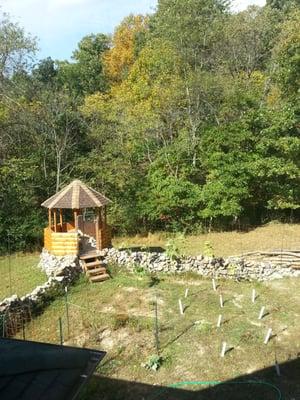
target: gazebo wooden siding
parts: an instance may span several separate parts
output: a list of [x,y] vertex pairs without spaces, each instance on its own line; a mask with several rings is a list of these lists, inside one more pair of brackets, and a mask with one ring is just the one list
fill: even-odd
[[[94,237],[96,241],[96,246],[98,250],[111,246],[111,232],[110,228],[107,224],[106,207],[110,202],[106,197],[87,186],[79,180],[75,180],[69,185],[44,202],[42,206],[48,208],[48,226],[44,230],[44,246],[51,254],[59,256],[70,255],[78,255],[80,251],[80,243],[81,237],[80,233]],[[83,210],[88,208],[93,208],[96,216],[95,221],[83,221]],[[72,210],[73,221],[64,222],[64,209]]]

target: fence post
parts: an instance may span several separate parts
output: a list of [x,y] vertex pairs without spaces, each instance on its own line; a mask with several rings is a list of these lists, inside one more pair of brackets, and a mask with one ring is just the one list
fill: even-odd
[[65,298],[66,312],[67,324],[67,328],[68,340],[70,336],[70,327],[69,314],[68,297],[68,288],[66,285],[65,290]]
[[2,338],[5,338],[5,314],[3,314],[1,315],[2,321]]
[[11,248],[10,237],[10,233],[7,233],[7,240],[8,258],[8,264],[9,276],[9,280],[10,296],[12,296],[12,283],[11,266]]
[[59,324],[60,340],[60,344],[63,345],[63,330],[62,323],[62,319],[63,318],[59,317]]
[[158,310],[157,297],[156,295],[155,302],[155,342],[157,354],[159,354],[159,335],[158,318]]
[[23,340],[27,339],[25,337],[25,325],[24,318],[22,318],[22,332]]

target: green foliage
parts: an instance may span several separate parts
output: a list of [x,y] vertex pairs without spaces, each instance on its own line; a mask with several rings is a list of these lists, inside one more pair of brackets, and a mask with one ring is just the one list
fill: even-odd
[[52,84],[57,75],[57,69],[55,65],[55,62],[50,58],[52,57],[49,57],[45,59],[40,61],[36,68],[34,69],[32,74],[35,79],[43,84]]
[[133,271],[136,275],[141,276],[147,275],[147,271],[139,264],[135,264],[137,265],[134,265]]
[[178,234],[174,237],[169,239],[166,243],[166,252],[167,256],[173,259],[180,256],[182,252],[182,250],[184,250],[186,240],[184,235],[182,234]]
[[0,252],[5,253],[9,251],[24,250],[35,247],[40,243],[42,232],[41,228],[43,219],[40,207],[35,197],[35,185],[34,181],[37,173],[36,169],[33,163],[23,159],[11,159],[0,167],[0,185],[1,189],[0,196],[0,221],[3,221],[0,226]]
[[151,356],[150,356],[149,360],[144,364],[143,365],[145,368],[150,370],[157,371],[161,366],[163,362],[163,358],[161,356],[157,355],[153,355]]
[[58,74],[58,80],[60,84],[66,87],[77,95],[85,95],[97,92],[98,91],[104,91],[107,87],[107,81],[103,69],[103,55],[109,48],[109,38],[103,34],[85,36],[79,43],[78,47],[74,52],[72,57],[74,61],[72,63],[65,61],[59,63]]
[[152,25],[153,35],[161,37],[165,40],[169,40],[173,42],[186,61],[192,65],[209,65],[213,47],[213,43],[216,38],[218,30],[222,23],[228,9],[228,2],[225,0],[185,0],[184,2],[180,0],[160,0],[158,3],[157,12],[153,19]]
[[267,65],[273,45],[278,33],[279,27],[278,28],[279,13],[274,10],[267,7],[250,6],[246,10],[228,17],[220,30],[220,35],[215,46],[215,55],[218,67],[227,70],[233,76],[237,76],[243,71],[249,78],[253,72],[264,70]]
[[204,250],[203,252],[204,256],[212,258],[214,257],[214,250],[212,244],[208,241],[206,241],[204,245]]
[[0,9],[0,81],[5,77],[10,77],[13,73],[30,68],[30,59],[34,54],[37,48],[36,40],[25,32],[19,25],[11,21],[8,15],[2,13]]
[[299,99],[300,75],[300,35],[299,31],[300,15],[300,10],[295,8],[287,17],[287,19],[283,22],[281,32],[274,50],[273,61],[276,65],[275,76],[283,93],[287,98],[297,102],[298,108],[300,103]]

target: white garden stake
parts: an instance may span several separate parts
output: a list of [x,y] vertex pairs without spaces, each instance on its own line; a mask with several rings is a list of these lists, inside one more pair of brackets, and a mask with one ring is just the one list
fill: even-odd
[[222,315],[219,315],[217,325],[218,329],[221,325],[222,319]]
[[223,342],[222,344],[221,357],[224,357],[226,352],[226,346],[227,346],[226,342]]
[[252,303],[254,303],[256,298],[256,292],[254,288],[252,291]]
[[264,344],[267,344],[268,343],[272,333],[272,330],[273,329],[269,328],[267,334],[265,338]]
[[189,289],[188,287],[185,291],[185,298],[187,298],[189,290]]
[[222,309],[224,305],[223,301],[223,298],[221,294],[220,296],[220,305]]
[[182,302],[179,298],[179,304],[180,314],[183,315],[184,313],[183,304],[182,306]]
[[215,279],[213,277],[212,282],[213,290],[216,291],[217,290],[216,285]]
[[258,319],[261,320],[263,318],[265,310],[265,308],[263,305],[260,311]]

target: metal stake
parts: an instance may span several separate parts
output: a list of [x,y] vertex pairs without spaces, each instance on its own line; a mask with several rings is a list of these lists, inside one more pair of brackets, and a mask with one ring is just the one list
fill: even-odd
[[160,348],[159,339],[159,334],[158,317],[158,306],[157,297],[156,295],[155,304],[155,342],[157,354],[159,354],[159,346]]
[[63,318],[59,317],[59,324],[60,340],[60,344],[63,345],[63,330],[62,323],[62,319]]
[[69,314],[68,297],[68,288],[66,285],[65,290],[65,299],[66,311],[67,323],[67,327],[68,339],[70,336],[70,327]]

